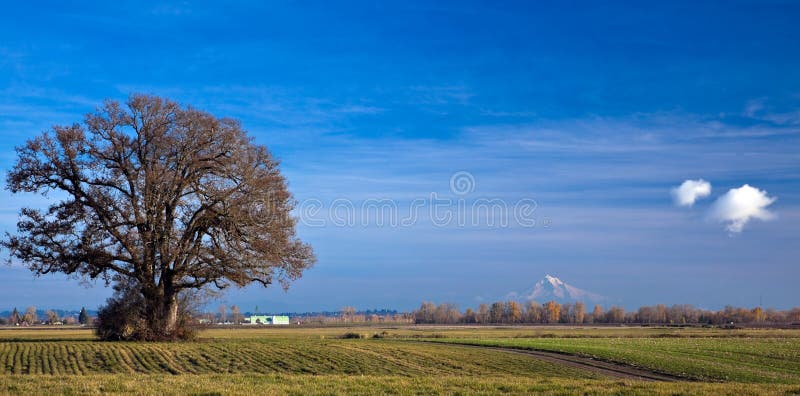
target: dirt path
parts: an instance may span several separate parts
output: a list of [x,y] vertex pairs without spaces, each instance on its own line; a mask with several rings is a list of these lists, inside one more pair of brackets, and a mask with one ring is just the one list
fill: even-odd
[[594,373],[616,378],[649,381],[671,382],[680,381],[694,381],[690,378],[686,378],[658,372],[644,368],[617,363],[598,360],[594,358],[547,351],[528,350],[504,347],[482,346],[478,345],[458,344],[448,344],[448,345],[497,350],[507,352],[527,355],[538,359],[557,364],[561,364],[593,372]]

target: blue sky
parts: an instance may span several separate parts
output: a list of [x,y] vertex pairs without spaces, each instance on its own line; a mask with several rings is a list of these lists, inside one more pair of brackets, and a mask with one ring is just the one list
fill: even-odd
[[[689,303],[714,309],[726,304],[786,307],[800,303],[798,258],[800,254],[800,39],[800,4],[793,2],[667,2],[644,5],[604,2],[550,4],[475,2],[291,2],[226,4],[194,2],[171,5],[125,1],[7,5],[0,17],[0,167],[4,174],[14,161],[13,148],[53,125],[78,122],[105,98],[123,100],[134,91],[161,95],[225,116],[237,117],[258,143],[265,144],[283,161],[282,168],[299,203],[321,202],[328,210],[338,198],[359,204],[371,199],[389,199],[405,214],[416,200],[436,196],[470,203],[482,198],[511,203],[534,199],[536,227],[477,224],[438,226],[425,214],[411,225],[393,227],[369,221],[351,226],[300,224],[299,234],[315,247],[320,262],[287,291],[254,287],[226,293],[224,303],[271,311],[334,310],[342,307],[411,309],[424,299],[470,306],[528,288],[547,273],[623,304]],[[95,307],[110,293],[101,284],[87,289],[59,274],[36,279],[18,265],[0,267],[0,306]],[[768,207],[773,219],[749,221],[741,232],[730,233],[711,214],[726,191],[749,184],[777,199]],[[703,178],[713,184],[711,195],[690,207],[676,207],[669,192],[686,180]],[[42,197],[12,195],[0,192],[0,229],[13,230],[20,206],[46,204]],[[455,172],[468,172],[475,187],[464,195],[453,194],[449,183]]]

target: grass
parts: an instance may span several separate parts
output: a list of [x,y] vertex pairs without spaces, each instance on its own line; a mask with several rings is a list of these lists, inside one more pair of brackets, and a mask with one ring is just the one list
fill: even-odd
[[645,338],[611,338],[503,338],[487,339],[437,338],[430,341],[561,352],[589,356],[604,360],[618,362],[705,381],[729,381],[800,384],[800,338]]
[[[407,326],[403,327],[278,327],[220,328],[205,330],[197,343],[131,343],[94,341],[90,330],[78,328],[54,330],[0,329],[0,393],[21,394],[241,394],[264,393],[311,394],[537,394],[800,394],[800,330],[732,330],[689,328],[645,328],[503,327]],[[463,343],[546,350],[587,355],[711,381],[725,382],[648,383],[606,378],[592,372],[498,350],[462,347],[451,343]]]
[[527,375],[533,373],[543,376],[569,378],[599,378],[589,372],[567,368],[518,355],[489,350],[457,348],[445,345],[428,345],[392,340],[328,339],[256,339],[212,340],[195,343],[144,343],[73,341],[54,341],[0,342],[0,376],[9,374],[70,375],[128,373],[157,374],[199,374],[222,373],[302,374],[393,375],[411,376],[430,375]]
[[452,376],[407,376],[299,375],[214,374],[206,375],[141,375],[106,374],[81,376],[46,375],[4,376],[0,382],[0,394],[50,394],[83,395],[117,394],[138,395],[239,395],[264,394],[315,395],[348,394],[371,395],[471,394],[482,395],[513,394],[544,394],[647,395],[779,395],[800,394],[800,386],[731,383],[721,384],[686,383],[651,383],[631,381],[601,380],[590,380],[512,376],[481,377],[460,375]]

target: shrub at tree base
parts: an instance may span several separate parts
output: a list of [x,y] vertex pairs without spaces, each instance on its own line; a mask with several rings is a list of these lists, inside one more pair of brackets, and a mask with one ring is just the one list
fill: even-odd
[[112,341],[127,341],[140,340],[159,341],[192,340],[196,338],[197,332],[197,327],[193,325],[192,319],[193,315],[189,298],[185,295],[178,299],[178,318],[176,328],[170,332],[160,332],[148,325],[146,302],[136,284],[132,282],[123,281],[114,286],[115,293],[98,312],[95,333],[101,340]]

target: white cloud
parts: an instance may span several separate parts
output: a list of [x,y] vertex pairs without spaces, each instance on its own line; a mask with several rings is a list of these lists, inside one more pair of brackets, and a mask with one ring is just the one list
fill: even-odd
[[739,188],[730,189],[726,194],[717,199],[712,208],[710,214],[712,218],[721,222],[728,223],[726,229],[732,233],[738,233],[742,231],[746,223],[752,219],[769,220],[773,218],[774,214],[767,210],[768,206],[775,202],[776,198],[768,196],[766,191],[760,190],[746,184]]
[[697,199],[703,198],[709,196],[711,192],[711,184],[703,179],[699,179],[695,180],[686,180],[679,186],[672,189],[672,193],[675,203],[679,206],[692,206]]

